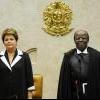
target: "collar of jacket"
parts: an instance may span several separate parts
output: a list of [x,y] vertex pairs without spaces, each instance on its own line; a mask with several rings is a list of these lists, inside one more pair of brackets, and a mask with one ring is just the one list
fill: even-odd
[[21,50],[17,50],[18,54],[17,52],[17,55],[13,61],[11,65],[9,64],[5,56],[5,52],[6,50],[2,51],[0,53],[0,58],[5,65],[12,71],[12,67],[22,58],[23,52]]

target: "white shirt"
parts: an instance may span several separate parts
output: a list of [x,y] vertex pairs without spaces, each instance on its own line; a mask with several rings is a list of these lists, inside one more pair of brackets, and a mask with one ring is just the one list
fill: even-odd
[[84,53],[84,54],[88,54],[87,47],[83,52],[78,49],[77,50],[77,54]]

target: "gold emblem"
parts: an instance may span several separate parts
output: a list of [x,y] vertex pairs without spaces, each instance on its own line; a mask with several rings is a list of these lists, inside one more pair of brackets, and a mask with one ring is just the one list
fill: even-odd
[[60,36],[58,35],[62,36],[70,32],[72,29],[69,28],[70,25],[72,20],[72,11],[69,7],[69,6],[62,2],[53,2],[55,3],[51,3],[48,7],[47,5],[47,8],[44,10],[43,15],[44,22],[45,24],[43,29],[45,29],[43,30],[50,34],[54,36]]

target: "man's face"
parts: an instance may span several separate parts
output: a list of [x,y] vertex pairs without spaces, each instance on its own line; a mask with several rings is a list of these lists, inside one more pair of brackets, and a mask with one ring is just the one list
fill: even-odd
[[74,39],[77,49],[81,50],[82,52],[87,46],[89,41],[89,37],[87,32],[83,30],[78,30],[80,31],[75,32]]

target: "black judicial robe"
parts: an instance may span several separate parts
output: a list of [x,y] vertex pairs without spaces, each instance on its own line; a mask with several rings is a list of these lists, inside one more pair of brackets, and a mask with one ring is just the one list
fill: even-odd
[[5,52],[6,51],[1,51],[0,54],[0,99],[11,98],[20,98],[22,99],[27,98],[27,89],[32,86],[34,85],[33,78],[32,68],[29,56],[28,54],[19,50],[16,50],[16,54],[14,59],[11,65],[10,66],[8,59],[7,61],[7,56]]
[[[89,65],[87,77],[88,84],[87,87],[87,99],[100,99],[100,52],[99,52],[96,50],[90,47],[87,48],[87,49],[89,53]],[[67,53],[64,54],[64,56],[60,72],[58,87],[57,95],[57,99],[74,99],[73,97],[73,93],[71,77],[71,68],[70,59],[72,55],[73,55],[76,50],[77,49],[73,49],[71,50]]]

